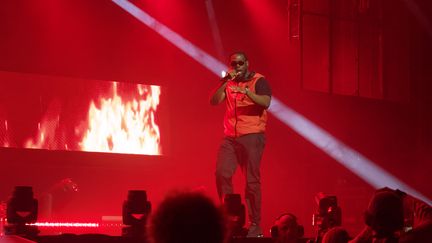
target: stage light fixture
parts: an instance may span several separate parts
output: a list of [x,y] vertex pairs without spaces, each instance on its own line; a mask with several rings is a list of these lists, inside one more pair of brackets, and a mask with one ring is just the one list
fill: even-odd
[[247,234],[247,229],[244,227],[245,223],[245,205],[241,203],[241,198],[240,194],[225,194],[223,201],[223,205],[228,221],[228,226],[229,234],[233,237],[245,237]]
[[15,186],[12,196],[7,203],[6,216],[8,225],[5,228],[5,233],[10,234],[21,235],[27,237],[33,237],[37,235],[38,231],[37,226],[28,225],[36,222],[38,213],[38,200],[33,197],[33,192],[32,187],[28,186]]
[[128,193],[127,200],[124,201],[123,205],[122,216],[123,224],[126,225],[122,230],[122,235],[129,237],[142,238],[146,235],[145,228],[148,217],[151,211],[151,203],[147,199],[147,194],[145,190],[129,190]]
[[313,214],[313,226],[318,227],[318,233],[317,237],[320,238],[330,229],[337,226],[341,226],[342,222],[342,214],[341,209],[338,205],[337,201],[337,197],[333,195],[329,195],[319,192],[315,197],[315,201],[318,207],[317,213]]

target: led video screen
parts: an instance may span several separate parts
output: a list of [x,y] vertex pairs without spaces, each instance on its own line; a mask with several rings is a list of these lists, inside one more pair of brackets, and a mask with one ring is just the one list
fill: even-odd
[[162,155],[164,151],[163,146],[164,135],[163,128],[163,114],[164,106],[163,91],[161,86],[138,83],[83,79],[8,72],[0,72],[0,147],[57,150],[84,151],[130,154],[157,155]]

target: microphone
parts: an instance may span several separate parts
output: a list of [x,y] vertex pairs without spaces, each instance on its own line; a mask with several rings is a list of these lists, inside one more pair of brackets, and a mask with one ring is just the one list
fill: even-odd
[[227,74],[228,80],[235,80],[237,77],[241,72],[237,72],[232,75],[228,72]]

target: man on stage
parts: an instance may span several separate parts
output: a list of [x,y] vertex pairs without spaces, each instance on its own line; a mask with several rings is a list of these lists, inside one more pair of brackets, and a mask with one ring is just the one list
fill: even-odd
[[226,111],[224,119],[224,138],[220,146],[217,157],[216,170],[216,183],[219,196],[222,199],[224,195],[233,193],[232,177],[234,174],[238,165],[240,165],[245,176],[246,183],[245,200],[247,205],[250,224],[247,237],[263,237],[262,230],[260,226],[261,216],[261,194],[260,165],[263,151],[265,144],[265,138],[264,134],[267,118],[267,113],[266,109],[270,106],[271,98],[271,89],[267,81],[263,75],[248,70],[249,64],[246,54],[242,52],[235,52],[230,56],[229,63],[230,67],[226,75],[221,81],[219,85],[213,92],[210,98],[210,104],[215,105],[219,104],[224,100],[226,104]]

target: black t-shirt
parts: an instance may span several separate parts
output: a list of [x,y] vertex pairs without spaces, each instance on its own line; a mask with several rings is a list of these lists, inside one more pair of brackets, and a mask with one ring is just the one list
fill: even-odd
[[266,95],[271,96],[272,94],[272,92],[268,82],[263,76],[262,78],[258,79],[255,85],[255,90],[256,94],[261,95]]

